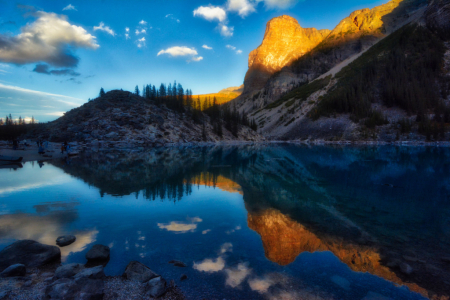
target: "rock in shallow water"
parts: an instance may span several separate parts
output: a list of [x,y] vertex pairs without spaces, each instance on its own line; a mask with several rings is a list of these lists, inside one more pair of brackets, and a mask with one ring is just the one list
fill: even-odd
[[187,265],[183,262],[175,260],[168,261],[170,262],[168,263],[172,264],[177,267],[187,267]]
[[84,269],[82,270],[74,276],[75,281],[76,280],[80,278],[98,279],[102,279],[106,277],[105,276],[103,269],[103,266],[96,266],[96,267]]
[[62,247],[67,246],[75,242],[76,238],[76,237],[72,235],[68,235],[66,236],[61,236],[57,238],[56,243],[58,246]]
[[127,266],[123,275],[126,279],[136,281],[140,281],[138,282],[144,283],[158,276],[160,276],[159,275],[155,273],[149,268],[143,264],[139,262],[135,261],[131,261]]
[[103,299],[104,291],[104,284],[103,280],[99,279],[95,279],[83,278],[75,279],[63,278],[54,282],[46,287],[45,292],[45,299],[66,300],[76,300],[80,299],[87,300],[94,300]]
[[92,247],[86,254],[86,258],[87,260],[92,262],[97,261],[104,261],[109,259],[110,257],[110,247],[98,244]]
[[25,276],[26,274],[26,269],[25,265],[21,264],[14,264],[5,269],[4,271],[0,273],[0,277],[8,277]]
[[0,270],[2,271],[8,267],[14,264],[22,264],[26,267],[38,267],[59,259],[60,259],[61,255],[60,249],[55,246],[44,245],[32,240],[22,240],[14,243],[8,246],[1,251],[0,252]]

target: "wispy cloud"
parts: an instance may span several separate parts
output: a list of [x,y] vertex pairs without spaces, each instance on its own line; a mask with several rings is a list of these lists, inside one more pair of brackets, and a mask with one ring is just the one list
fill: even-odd
[[97,30],[105,32],[113,36],[115,36],[115,32],[108,26],[104,26],[106,25],[102,22],[100,22],[99,26],[94,26],[94,31],[98,31]]
[[172,47],[165,50],[161,50],[157,55],[158,56],[165,54],[167,54],[173,57],[184,56],[194,56],[198,55],[198,53],[195,48],[190,48],[183,46],[174,46],[176,47]]
[[145,37],[141,37],[143,38],[137,40],[137,47],[140,48],[145,47],[146,43],[146,41]]
[[63,11],[70,10],[78,11],[77,10],[72,4],[71,4],[67,5],[67,6],[63,8]]
[[225,37],[229,37],[233,36],[234,32],[234,27],[230,27],[224,24],[219,24],[218,27],[218,29],[221,35]]
[[212,50],[213,48],[206,45],[204,45],[201,47],[208,50]]
[[138,23],[141,25],[147,25],[147,22],[143,20],[142,20]]
[[74,76],[79,76],[80,74],[71,69],[62,69],[50,70],[50,69],[49,65],[45,64],[38,64],[33,71],[33,72],[50,75],[56,75],[61,76],[65,75]]

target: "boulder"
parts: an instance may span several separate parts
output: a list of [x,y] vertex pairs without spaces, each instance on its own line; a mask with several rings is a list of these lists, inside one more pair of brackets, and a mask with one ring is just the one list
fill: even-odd
[[98,244],[92,247],[86,254],[86,259],[89,261],[104,261],[109,259],[110,257],[110,247]]
[[127,266],[123,275],[126,279],[136,281],[140,281],[138,282],[144,283],[158,276],[160,276],[155,273],[149,268],[143,264],[139,262],[135,261],[131,261]]
[[72,235],[68,235],[66,236],[61,236],[57,238],[56,243],[58,246],[62,247],[67,246],[75,242],[76,238],[76,237]]
[[187,265],[183,262],[175,260],[168,261],[170,262],[168,263],[172,264],[177,267],[187,267]]
[[21,264],[14,264],[5,269],[4,271],[0,273],[0,277],[8,277],[25,276],[26,274],[26,269],[25,265]]
[[45,299],[60,300],[76,300],[80,299],[85,300],[98,300],[103,299],[104,293],[104,284],[103,280],[99,279],[80,278],[76,280],[67,278],[62,278],[48,285],[45,289]]
[[59,259],[60,259],[61,255],[60,249],[56,246],[43,245],[35,241],[29,240],[20,240],[8,246],[1,251],[0,252],[0,271],[2,271],[8,267],[14,264],[22,264],[26,267],[38,267]]
[[87,268],[82,270],[74,276],[74,279],[84,278],[95,279],[101,279],[105,278],[105,274],[103,270],[103,266],[98,266],[91,268]]
[[74,276],[78,273],[84,269],[84,266],[80,264],[72,263],[73,264],[69,264],[58,267],[55,272],[54,277],[56,279],[66,278],[70,278]]
[[186,274],[182,274],[180,278],[180,281],[183,281],[189,278],[188,277]]
[[157,277],[152,279],[147,282],[144,287],[145,293],[145,297],[149,297],[156,298],[160,297],[166,293],[167,291],[167,284],[165,280],[165,279],[160,276]]

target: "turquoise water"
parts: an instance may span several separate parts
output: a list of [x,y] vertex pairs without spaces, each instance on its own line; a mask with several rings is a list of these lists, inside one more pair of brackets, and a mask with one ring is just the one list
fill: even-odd
[[[313,147],[286,145],[266,146],[158,149],[142,153],[90,153],[78,158],[41,163],[25,163],[22,169],[0,169],[0,249],[19,239],[31,239],[54,245],[57,237],[64,234],[76,234],[77,242],[61,249],[63,263],[86,263],[84,255],[93,244],[104,244],[111,247],[111,259],[105,269],[106,275],[121,275],[129,261],[137,259],[168,280],[173,279],[190,299],[362,299],[422,299],[433,294],[448,296],[450,268],[441,258],[449,256],[450,236],[450,150],[437,148],[358,147]],[[415,270],[409,275],[403,274],[398,266],[406,262]],[[174,259],[186,262],[188,268],[175,268],[167,262]],[[180,283],[181,274],[186,274],[189,279]]]

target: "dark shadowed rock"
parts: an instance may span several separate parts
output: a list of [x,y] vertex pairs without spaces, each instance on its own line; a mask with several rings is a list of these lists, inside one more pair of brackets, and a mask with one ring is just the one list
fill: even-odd
[[62,278],[52,283],[46,287],[45,292],[45,299],[66,300],[76,300],[80,299],[85,300],[99,300],[103,299],[104,293],[104,284],[103,280],[97,279],[82,278],[76,279]]
[[84,269],[84,266],[80,264],[72,263],[73,264],[69,264],[58,267],[56,271],[55,270],[54,278],[57,279],[66,278],[70,278],[74,276],[78,273]]
[[148,297],[156,298],[160,297],[166,293],[167,291],[167,285],[165,279],[160,276],[157,277],[150,280],[146,283],[144,288],[145,290],[145,296]]
[[146,266],[145,265],[141,263],[136,261],[131,261],[127,266],[125,271],[123,275],[126,279],[130,280],[137,281],[144,283],[158,276],[159,276]]
[[410,275],[413,271],[413,269],[409,264],[405,263],[401,263],[400,266],[400,268],[401,272],[407,275]]
[[103,270],[103,266],[96,266],[96,267],[84,269],[82,270],[74,276],[74,279],[84,278],[95,279],[101,279],[105,278],[105,275]]
[[56,243],[58,246],[62,247],[67,246],[75,242],[76,238],[76,237],[72,235],[68,235],[66,236],[61,236],[57,238]]
[[168,261],[170,262],[168,263],[172,264],[177,267],[187,267],[187,265],[183,262],[175,260]]
[[104,261],[109,259],[110,257],[110,247],[98,244],[92,247],[86,254],[86,259],[89,261]]
[[26,272],[26,268],[25,265],[21,264],[14,264],[5,269],[4,271],[0,273],[0,277],[8,277],[25,276]]
[[188,278],[186,274],[182,274],[180,278],[181,281],[187,280]]
[[14,264],[22,264],[26,267],[38,267],[59,259],[60,259],[61,255],[60,249],[55,246],[44,245],[32,240],[22,240],[14,243],[8,246],[1,251],[0,252],[0,270],[2,271],[8,267]]

